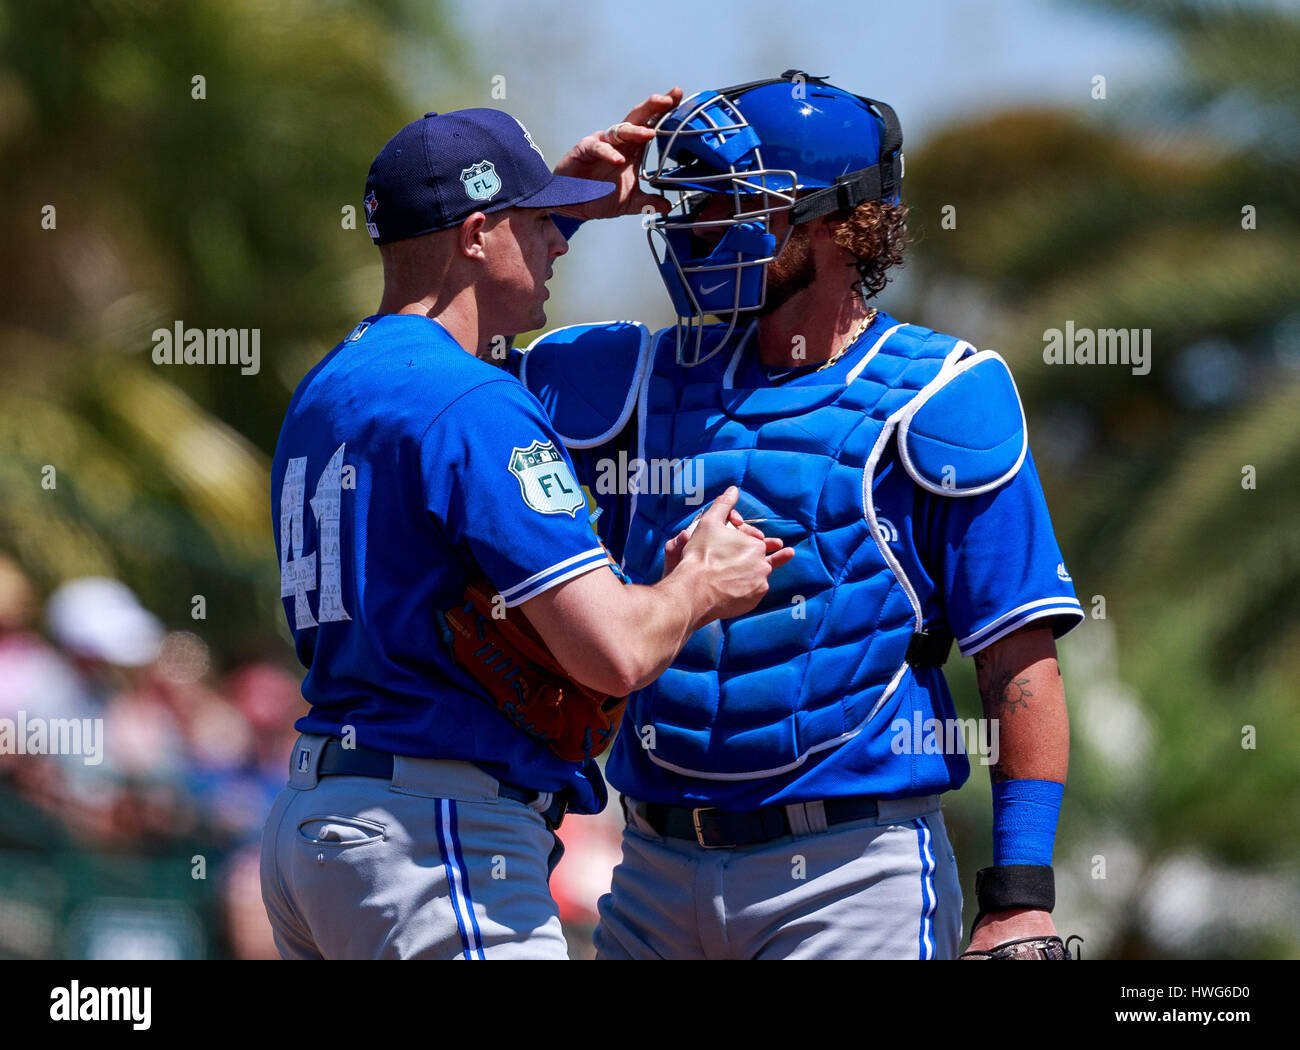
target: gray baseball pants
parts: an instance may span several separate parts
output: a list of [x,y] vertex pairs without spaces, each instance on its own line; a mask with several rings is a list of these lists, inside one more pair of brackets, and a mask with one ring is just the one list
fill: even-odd
[[278,950],[285,959],[508,959],[565,959],[568,954],[557,908],[548,888],[549,872],[559,857],[558,840],[541,815],[552,801],[546,792],[529,805],[497,795],[498,782],[471,763],[396,757],[392,780],[360,776],[316,776],[325,737],[302,735],[293,751],[289,784],[279,793],[264,829],[261,863],[262,893]]
[[600,922],[594,936],[598,959],[955,959],[960,941],[962,898],[955,859],[946,834],[938,796],[879,803],[879,817],[827,827],[820,803],[786,807],[792,825],[800,833],[757,846],[718,849],[681,839],[660,837],[638,812],[639,805],[627,798],[622,861],[614,871],[611,891],[599,901]]

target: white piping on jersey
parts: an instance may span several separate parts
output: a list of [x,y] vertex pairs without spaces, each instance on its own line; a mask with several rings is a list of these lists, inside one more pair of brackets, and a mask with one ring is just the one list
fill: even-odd
[[543,581],[531,591],[517,596],[505,602],[506,608],[512,608],[570,579],[594,570],[612,565],[608,555],[602,550],[600,559],[594,558],[554,577]]
[[982,639],[969,650],[963,650],[959,647],[962,656],[972,656],[1004,637],[1036,620],[1059,615],[1073,615],[1083,618],[1082,608],[1076,603],[1072,605],[1068,603],[1068,599],[1062,599],[1065,604],[1045,608],[1017,619],[998,631]]
[[598,546],[554,564],[547,568],[531,576],[510,588],[500,592],[503,599],[509,599],[511,595],[523,590],[532,584],[557,571],[584,559],[590,558],[594,555],[605,555],[606,553],[603,548]]
[[[1059,613],[1065,611],[1082,613],[1082,608],[1077,599],[1072,599],[1065,596],[1059,596],[1031,601],[1008,611],[964,638],[957,641],[958,648],[964,656],[972,654],[966,650],[972,645],[976,651],[1031,620]],[[981,637],[996,630],[1004,625],[1009,625],[990,638]],[[1029,616],[1022,616],[1021,614],[1034,609],[1040,610]]]

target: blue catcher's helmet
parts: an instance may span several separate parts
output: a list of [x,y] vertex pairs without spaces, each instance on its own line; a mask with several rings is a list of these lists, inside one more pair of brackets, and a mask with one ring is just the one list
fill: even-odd
[[[848,212],[862,203],[877,200],[897,202],[903,167],[901,129],[893,110],[885,103],[855,95],[792,69],[778,78],[693,94],[657,121],[653,150],[647,150],[640,174],[654,188],[680,194],[677,205],[648,228],[651,247],[678,317],[677,361],[684,366],[698,365],[722,347],[742,312],[759,310],[765,302],[767,266],[783,249],[771,231],[771,215],[787,210],[791,227],[834,212]],[[728,327],[707,351],[703,346],[703,317],[709,313],[729,321]],[[719,195],[731,195],[731,215],[704,221],[700,212]]]

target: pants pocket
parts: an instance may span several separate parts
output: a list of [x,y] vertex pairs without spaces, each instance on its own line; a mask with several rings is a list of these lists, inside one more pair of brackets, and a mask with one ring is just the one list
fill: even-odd
[[298,825],[298,834],[301,840],[314,846],[324,846],[338,848],[359,846],[381,841],[385,838],[387,829],[380,823],[356,817],[333,815],[314,815],[301,820]]

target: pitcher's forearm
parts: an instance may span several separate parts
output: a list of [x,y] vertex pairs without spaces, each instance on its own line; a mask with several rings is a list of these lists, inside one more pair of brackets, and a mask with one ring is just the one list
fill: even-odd
[[629,600],[622,612],[625,618],[621,631],[626,640],[625,646],[629,659],[622,671],[629,692],[644,688],[661,675],[671,664],[676,655],[707,616],[707,605],[697,572],[685,567],[681,567],[652,586],[625,587]]
[[665,670],[696,628],[712,618],[738,616],[754,608],[767,592],[770,573],[794,555],[755,530],[727,524],[740,492],[732,485],[705,510],[674,568],[653,586],[622,585],[611,571],[599,570],[580,575],[528,600],[521,607],[554,656],[573,677],[589,687],[615,695],[626,695],[649,684]]
[[522,608],[545,641],[552,654],[576,680],[594,689],[620,697],[643,687],[663,672],[707,612],[707,592],[697,569],[680,568],[654,586],[621,584],[610,572],[599,570],[571,580],[526,602]]

